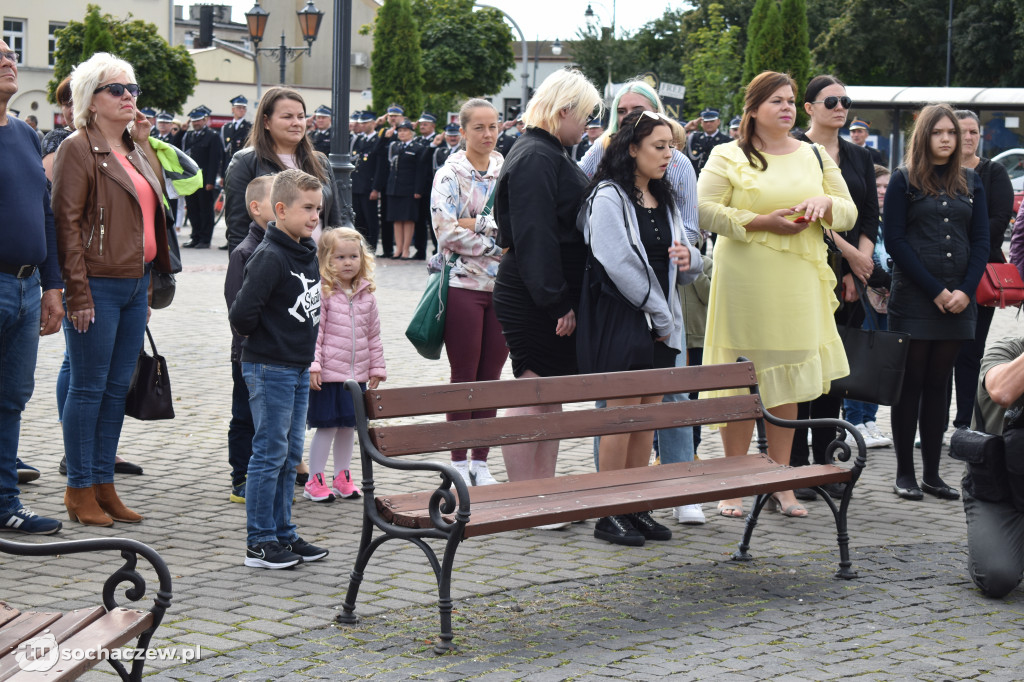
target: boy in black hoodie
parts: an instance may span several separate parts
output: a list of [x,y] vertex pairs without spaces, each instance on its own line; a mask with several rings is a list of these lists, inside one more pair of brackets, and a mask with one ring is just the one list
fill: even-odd
[[279,569],[324,558],[329,552],[300,539],[290,518],[297,466],[302,457],[309,388],[309,366],[313,359],[320,314],[320,281],[315,242],[310,238],[318,222],[322,199],[321,183],[313,176],[293,168],[276,175],[270,194],[276,221],[269,222],[265,236],[245,266],[243,283],[228,313],[232,327],[243,337],[241,360],[255,429],[246,482],[247,546],[245,566]]

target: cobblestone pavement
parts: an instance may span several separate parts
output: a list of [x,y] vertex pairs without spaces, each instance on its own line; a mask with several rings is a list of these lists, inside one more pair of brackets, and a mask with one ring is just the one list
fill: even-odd
[[[244,568],[245,506],[229,503],[226,433],[230,409],[229,335],[222,290],[227,254],[215,250],[184,251],[185,267],[172,308],[154,312],[151,325],[160,353],[167,357],[178,418],[165,422],[126,421],[119,453],[146,468],[142,477],[118,476],[117,487],[128,504],[145,515],[143,524],[91,529],[66,521],[60,539],[113,536],[136,538],[158,549],[174,575],[174,602],[154,640],[154,647],[202,646],[202,660],[187,665],[166,661],[147,664],[155,679],[464,679],[740,679],[1020,679],[1024,611],[1019,592],[1000,602],[981,598],[966,575],[964,514],[959,502],[902,502],[890,492],[896,464],[891,449],[873,449],[849,513],[857,581],[836,581],[835,525],[823,503],[810,503],[811,518],[793,519],[765,513],[754,536],[752,564],[727,561],[741,534],[742,522],[711,515],[704,527],[678,527],[666,510],[655,515],[676,529],[674,540],[629,550],[593,539],[591,522],[560,531],[522,531],[466,541],[458,552],[453,582],[457,655],[436,657],[429,651],[438,628],[433,577],[420,551],[407,544],[388,543],[378,550],[363,583],[357,610],[364,620],[356,627],[334,627],[358,543],[362,504],[353,500],[317,505],[298,496],[292,513],[303,537],[332,550],[325,560],[284,572]],[[97,605],[102,582],[120,562],[114,554],[35,559],[0,555],[0,598],[18,607],[68,609]],[[56,470],[64,446],[55,410],[54,383],[65,345],[57,335],[41,340],[35,395],[24,416],[20,455],[43,470],[42,479],[22,487],[22,500],[40,514],[67,519],[62,503],[64,482]],[[402,336],[426,279],[423,264],[381,260],[377,279],[390,386],[445,382],[448,363],[422,360]],[[558,474],[592,471],[590,443],[570,440],[562,444]],[[402,479],[390,473],[378,479],[378,492],[429,489],[433,479]],[[1009,311],[997,311],[990,339],[1018,333],[1021,325]],[[700,456],[722,456],[718,435],[707,435]],[[959,465],[946,458],[941,473],[951,484],[959,480]],[[505,479],[500,453],[494,453],[491,470],[499,480]],[[110,679],[102,667],[83,679]],[[879,423],[888,430],[888,408],[881,408]]]

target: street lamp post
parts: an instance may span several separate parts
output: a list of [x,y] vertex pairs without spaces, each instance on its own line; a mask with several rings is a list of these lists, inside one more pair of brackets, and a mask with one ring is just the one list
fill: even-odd
[[521,111],[525,111],[526,105],[529,98],[529,59],[528,46],[523,32],[518,25],[507,12],[496,7],[477,2],[476,6],[494,9],[502,13],[507,20],[511,23],[520,37],[522,53],[522,88]]
[[257,97],[261,97],[261,77],[258,55],[262,53],[267,54],[280,64],[279,81],[284,86],[286,78],[286,66],[289,61],[294,61],[304,54],[310,56],[312,43],[316,40],[324,13],[316,8],[312,0],[308,0],[304,8],[296,13],[306,47],[287,47],[285,33],[282,29],[280,46],[274,47],[260,47],[270,13],[259,5],[259,0],[255,0],[255,4],[245,15],[250,36],[254,46],[252,53],[256,68],[257,88]]
[[[539,62],[539,57],[542,43],[538,38],[535,44],[534,66],[532,84],[532,88],[536,88],[537,75]],[[562,45],[557,37],[551,46],[551,51],[554,56],[558,56],[561,55],[562,49]]]
[[334,9],[332,101],[332,127],[335,132],[331,138],[331,148],[329,159],[335,173],[337,197],[339,196],[342,210],[341,219],[343,227],[354,227],[354,214],[351,189],[351,175],[354,169],[351,159],[350,136],[348,132],[347,122],[350,103],[350,77],[352,6],[352,0],[334,0]]

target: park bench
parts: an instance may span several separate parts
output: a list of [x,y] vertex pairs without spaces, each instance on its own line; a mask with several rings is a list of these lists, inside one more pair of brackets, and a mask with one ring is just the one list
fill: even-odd
[[[853,487],[867,461],[864,440],[849,423],[836,419],[792,421],[776,418],[761,406],[754,365],[742,358],[737,363],[697,367],[367,390],[364,395],[355,381],[345,383],[355,402],[363,476],[364,514],[361,541],[338,623],[358,623],[354,608],[365,569],[377,547],[391,539],[407,539],[424,552],[439,584],[440,639],[433,650],[440,654],[452,649],[450,580],[458,545],[468,538],[539,526],[757,495],[733,560],[749,560],[750,539],[758,518],[771,493],[803,487],[815,488],[834,514],[840,558],[837,578],[856,578],[848,553],[847,514]],[[402,459],[406,455],[441,453],[454,449],[556,440],[755,419],[758,454],[483,486],[470,488],[448,463]],[[787,467],[768,458],[764,422],[788,428],[829,426],[842,430],[827,452],[847,462],[852,453],[841,432],[853,433],[858,452],[851,467],[833,464]],[[404,494],[378,494],[374,472],[377,466],[408,471],[435,471],[442,479],[436,490]],[[586,402],[589,409],[451,422],[398,419],[450,413],[549,404]],[[597,409],[592,401],[638,396],[714,390],[742,389],[741,395]],[[838,506],[820,486],[847,483]],[[427,539],[444,542],[440,561]]]
[[[102,589],[103,605],[66,612],[23,612],[0,601],[0,680],[74,680],[105,658],[123,680],[140,681],[150,641],[171,601],[171,576],[166,564],[155,550],[137,541],[118,538],[100,538],[50,543],[20,543],[0,539],[0,553],[24,556],[51,556],[106,551],[120,551],[125,563],[107,578]],[[156,573],[159,585],[152,608],[147,611],[125,608],[119,605],[115,595],[122,584],[127,583],[124,595],[131,602],[138,602],[146,596],[146,580],[136,569],[140,555],[150,564]],[[136,639],[129,671],[120,657],[120,648]]]

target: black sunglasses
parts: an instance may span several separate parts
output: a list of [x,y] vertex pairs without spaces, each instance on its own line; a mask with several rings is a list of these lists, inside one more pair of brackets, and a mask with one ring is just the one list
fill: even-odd
[[94,90],[94,94],[97,94],[104,90],[109,90],[110,94],[117,98],[122,97],[125,91],[129,92],[134,99],[140,96],[142,91],[139,85],[132,83],[126,84],[116,83],[112,83],[100,87]]
[[844,109],[851,109],[853,102],[851,98],[847,96],[838,97],[834,96],[827,96],[824,100],[812,101],[811,104],[823,103],[826,108],[830,110],[835,109],[837,105],[841,104]]

